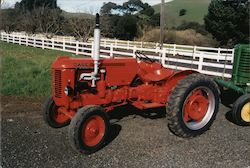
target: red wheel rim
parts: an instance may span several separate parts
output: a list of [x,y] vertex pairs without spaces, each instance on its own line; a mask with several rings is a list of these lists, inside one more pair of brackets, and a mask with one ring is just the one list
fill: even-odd
[[68,121],[69,119],[69,117],[64,114],[61,112],[60,113],[60,108],[56,107],[58,106],[53,106],[52,110],[53,116],[52,116],[55,122],[59,124],[62,124]]
[[202,121],[202,120],[206,114],[208,110],[209,105],[209,101],[205,94],[204,96],[203,93],[201,89],[196,89],[198,90],[193,91],[193,93],[188,96],[185,102],[184,107],[184,121],[187,122],[191,121],[195,121],[199,122]]
[[85,145],[91,147],[95,146],[100,143],[100,142],[103,138],[105,133],[105,123],[102,117],[98,116],[99,115],[94,115],[87,119],[87,120],[83,126],[82,131],[82,139]]

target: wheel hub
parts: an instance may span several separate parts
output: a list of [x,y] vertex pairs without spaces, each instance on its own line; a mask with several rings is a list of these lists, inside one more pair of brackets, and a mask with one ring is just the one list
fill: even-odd
[[241,118],[246,122],[250,122],[250,102],[249,102],[245,104],[241,110]]
[[209,106],[209,102],[207,98],[203,96],[201,91],[199,90],[197,90],[190,96],[188,98],[185,105],[184,106],[184,118],[186,122],[190,120],[191,119],[197,121],[201,121],[203,119],[207,112]]
[[105,123],[103,119],[99,116],[93,116],[89,118],[85,123],[82,130],[82,137],[84,144],[91,147],[97,145],[102,139],[104,135],[105,129]]

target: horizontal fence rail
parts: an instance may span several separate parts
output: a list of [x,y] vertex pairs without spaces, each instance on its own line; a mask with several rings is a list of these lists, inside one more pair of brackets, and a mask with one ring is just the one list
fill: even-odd
[[[116,57],[135,57],[135,51],[142,51],[149,57],[160,61],[164,67],[179,70],[185,70],[190,69],[199,71],[201,73],[209,75],[230,78],[232,70],[233,64],[234,49],[216,48],[183,45],[169,44],[164,44],[164,48],[160,49],[157,43],[151,43],[132,41],[127,41],[107,39],[102,39],[100,49],[101,57],[105,58]],[[77,41],[72,37],[57,36],[51,39],[46,38],[44,35],[35,35],[29,36],[22,33],[18,33],[8,34],[1,31],[1,40],[9,43],[13,43],[45,49],[50,49],[64,51],[76,54],[77,55],[93,56],[93,42],[91,39],[87,42],[81,42]]]

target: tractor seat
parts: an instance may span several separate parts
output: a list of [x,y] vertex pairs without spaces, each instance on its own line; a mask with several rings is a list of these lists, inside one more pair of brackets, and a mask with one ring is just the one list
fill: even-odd
[[154,70],[154,71],[147,74],[143,77],[145,81],[153,81],[155,82],[163,80],[167,78],[173,74],[173,71],[172,70],[168,70],[164,68],[160,68],[162,69]]
[[143,81],[148,82],[153,81],[155,82],[160,81],[167,78],[173,74],[174,72],[173,70],[167,69],[161,66],[161,64],[157,63],[148,64],[144,62],[140,62],[139,65],[140,69],[138,74]]

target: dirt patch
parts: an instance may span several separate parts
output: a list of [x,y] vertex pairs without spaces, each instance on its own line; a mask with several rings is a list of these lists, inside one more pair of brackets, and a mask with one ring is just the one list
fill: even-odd
[[45,99],[43,98],[31,98],[23,97],[5,96],[1,96],[2,115],[5,116],[13,115],[23,113],[21,114],[32,113],[36,113],[40,111],[41,111],[41,106]]

